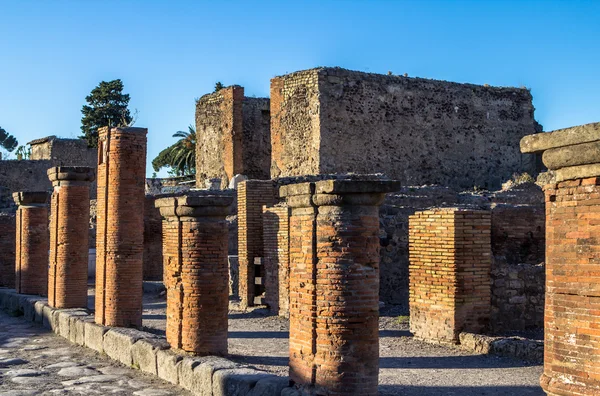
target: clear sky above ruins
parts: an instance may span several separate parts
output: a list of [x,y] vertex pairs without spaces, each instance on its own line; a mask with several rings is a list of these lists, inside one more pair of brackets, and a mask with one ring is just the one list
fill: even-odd
[[0,125],[24,143],[36,138],[53,134],[65,137],[78,137],[83,99],[99,81],[121,78],[131,96],[131,107],[139,110],[138,126],[149,127],[148,163],[162,149],[176,141],[170,135],[194,122],[194,99],[212,91],[216,81],[245,86],[247,96],[268,96],[270,77],[317,66],[337,66],[369,72],[397,74],[480,84],[530,87],[533,94],[537,120],[548,130],[600,120],[600,1],[529,1],[525,0],[505,1],[210,1],[18,1],[0,0]]

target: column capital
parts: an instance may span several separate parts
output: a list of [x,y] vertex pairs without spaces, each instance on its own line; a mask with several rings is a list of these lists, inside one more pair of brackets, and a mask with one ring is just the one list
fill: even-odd
[[92,167],[69,166],[56,166],[48,169],[47,174],[53,186],[81,184],[86,184],[93,181],[95,178],[95,171]]
[[374,177],[357,175],[346,178],[325,179],[313,182],[307,182],[282,186],[279,191],[280,197],[285,197],[290,207],[297,208],[315,206],[330,206],[355,205],[376,206],[382,203],[386,193],[397,191],[400,187],[400,182],[395,180],[378,179]]
[[43,206],[47,205],[50,194],[46,191],[24,191],[22,192],[17,192],[13,193],[13,199],[16,204],[20,206]]
[[233,193],[228,191],[206,190],[200,190],[198,191],[193,191],[187,194],[156,199],[155,206],[160,210],[161,216],[166,217],[225,217],[229,212],[229,207],[233,201]]

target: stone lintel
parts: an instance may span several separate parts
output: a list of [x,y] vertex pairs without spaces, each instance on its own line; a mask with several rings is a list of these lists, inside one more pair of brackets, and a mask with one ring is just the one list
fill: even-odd
[[31,206],[40,205],[46,205],[48,201],[50,194],[46,191],[26,191],[24,192],[17,192],[13,193],[13,197],[14,201],[17,205],[33,205]]
[[71,181],[90,182],[95,179],[95,171],[92,167],[72,166],[59,166],[48,169],[47,174],[50,180],[54,185],[58,185],[62,181]]
[[560,182],[568,180],[581,179],[590,178],[600,176],[600,162],[598,163],[590,164],[567,167],[562,168],[555,171],[555,182]]
[[521,153],[532,153],[541,152],[550,149],[592,142],[600,140],[600,122],[581,125],[549,132],[534,134],[523,137],[520,142]]
[[159,209],[162,216],[167,217],[175,216],[180,217],[201,217],[205,216],[214,217],[225,217],[229,212],[229,207],[233,201],[233,197],[232,193],[228,191],[222,192],[210,190],[204,191],[195,191],[190,194],[170,197],[160,198],[155,201],[155,206]]

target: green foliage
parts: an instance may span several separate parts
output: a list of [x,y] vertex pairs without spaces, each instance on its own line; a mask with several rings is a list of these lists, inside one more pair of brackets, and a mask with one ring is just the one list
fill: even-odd
[[15,137],[11,135],[2,128],[0,126],[0,147],[2,147],[8,151],[8,152],[12,152],[18,145],[18,141]]
[[17,160],[28,160],[30,157],[31,153],[31,149],[30,147],[28,148],[25,146],[22,145],[18,147],[16,152]]
[[399,316],[396,318],[396,322],[399,324],[408,324],[410,320],[410,317],[405,315],[401,315],[403,316]]
[[216,83],[215,86],[214,92],[217,92],[225,87],[224,86],[220,81]]
[[187,132],[183,131],[176,132],[173,136],[180,138],[176,143],[164,149],[153,159],[152,164],[154,171],[158,172],[161,168],[166,167],[171,168],[169,174],[176,176],[190,175],[195,173],[196,134],[195,128],[190,124]]
[[128,108],[130,98],[129,94],[123,94],[123,82],[119,79],[107,82],[102,81],[85,99],[88,104],[83,106],[81,111],[83,115],[81,129],[84,134],[80,137],[86,140],[89,147],[97,147],[98,141],[98,128],[108,126],[113,127],[128,126],[132,123],[133,119]]

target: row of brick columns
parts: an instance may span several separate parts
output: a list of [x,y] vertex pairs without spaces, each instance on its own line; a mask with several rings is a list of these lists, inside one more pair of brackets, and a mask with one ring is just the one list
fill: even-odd
[[[397,182],[356,178],[328,180],[284,186],[280,192],[291,209],[290,225],[290,378],[297,386],[312,393],[335,395],[377,395],[379,358],[378,331],[379,287],[379,206],[387,193],[398,189]],[[199,355],[227,355],[228,273],[228,230],[226,219],[233,197],[224,192],[195,191],[186,195],[157,199],[155,203],[163,218],[164,281],[167,291],[167,339],[172,347]],[[96,322],[107,326],[140,327],[142,308],[142,243],[146,130],[139,128],[104,128],[99,132],[97,269],[96,282]],[[47,193],[17,193],[15,199],[19,205],[17,231],[17,290],[22,293],[45,294],[49,284],[50,305],[61,308],[86,307],[87,231],[89,207],[89,184],[94,176],[89,168],[57,167],[49,170],[48,175],[54,186],[52,198],[51,238],[48,234]],[[50,262],[50,279],[46,265]]]

